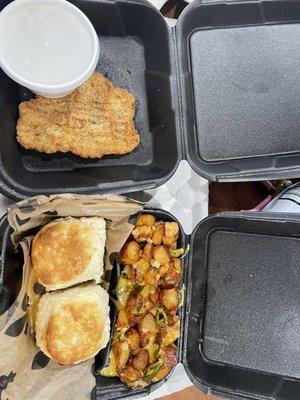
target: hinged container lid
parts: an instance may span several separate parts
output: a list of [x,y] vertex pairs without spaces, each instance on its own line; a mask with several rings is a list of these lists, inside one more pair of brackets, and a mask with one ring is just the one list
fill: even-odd
[[299,399],[300,387],[300,269],[300,216],[288,214],[224,213],[206,219],[198,225],[192,236],[187,289],[184,350],[184,364],[188,373],[195,385],[211,393],[216,393],[227,398],[290,400]]
[[195,171],[211,180],[231,181],[255,180],[300,177],[300,105],[300,1],[288,1],[212,2],[195,2],[185,9],[176,26],[178,50],[180,89],[182,131],[185,136],[185,144],[188,160]]

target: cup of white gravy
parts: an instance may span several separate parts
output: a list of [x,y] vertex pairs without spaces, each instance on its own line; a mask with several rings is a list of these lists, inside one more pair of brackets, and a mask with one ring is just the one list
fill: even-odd
[[99,40],[94,28],[90,21],[82,11],[67,1],[63,0],[15,0],[7,5],[0,13],[0,66],[8,76],[21,85],[40,95],[51,98],[62,97],[70,93],[87,80],[95,69],[99,56]]

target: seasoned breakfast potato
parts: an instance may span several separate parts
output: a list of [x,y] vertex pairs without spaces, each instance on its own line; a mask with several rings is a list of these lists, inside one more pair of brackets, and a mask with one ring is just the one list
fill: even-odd
[[165,234],[165,228],[164,224],[160,224],[156,226],[153,232],[152,238],[152,242],[154,245],[158,245],[162,244]]
[[156,268],[152,268],[146,273],[144,281],[146,283],[144,284],[150,285],[154,287],[157,287],[159,282],[160,277],[158,272]]
[[154,248],[153,255],[154,260],[158,262],[160,267],[161,264],[162,265],[169,264],[170,262],[170,257],[169,252],[167,247],[163,246],[157,246]]
[[139,348],[140,344],[140,336],[137,330],[133,328],[126,334],[126,338],[127,340],[131,351],[134,351]]
[[132,272],[132,279],[134,282],[141,283],[143,282],[145,276],[149,270],[150,266],[149,262],[143,259],[140,259],[138,262],[133,265]]
[[136,226],[132,232],[132,235],[137,242],[144,242],[151,239],[153,232],[153,227],[151,226],[146,225],[142,225],[140,226]]
[[136,227],[145,225],[146,226],[153,226],[155,223],[155,217],[153,215],[149,214],[143,214],[141,215],[140,215],[136,223]]
[[123,309],[121,309],[118,314],[116,324],[116,328],[117,330],[121,330],[129,328],[130,325],[128,317],[126,311]]
[[129,345],[127,341],[117,341],[114,346],[113,348],[116,366],[117,371],[122,370],[122,369],[126,364],[128,360],[130,353],[130,349]]
[[154,245],[150,243],[146,243],[142,251],[142,258],[145,260],[150,261],[153,257]]
[[177,308],[179,300],[179,293],[178,289],[174,288],[170,289],[162,290],[160,292],[160,299],[163,305],[169,310],[171,310]]
[[167,346],[168,346],[173,343],[174,343],[174,341],[178,339],[180,335],[180,324],[179,319],[175,324],[166,326],[162,331],[161,334],[161,341],[162,345]]
[[176,222],[169,222],[157,221],[153,215],[147,213],[140,215],[129,239],[119,254],[119,261],[123,266],[123,270],[118,282],[116,290],[118,301],[118,312],[110,357],[110,364],[100,372],[106,376],[119,376],[122,381],[133,388],[142,388],[153,382],[157,382],[165,377],[177,363],[177,347],[174,343],[180,336],[180,321],[178,315],[180,300],[181,261],[179,257],[184,253],[184,249],[178,249],[179,227]]
[[133,359],[132,364],[133,368],[138,371],[142,371],[147,367],[149,360],[149,354],[147,350],[143,349],[141,349]]
[[159,282],[160,286],[161,286],[166,289],[171,289],[169,288],[175,287],[179,284],[181,275],[180,274],[180,273],[174,266],[170,265],[167,265],[160,267],[159,273],[160,271],[161,278]]
[[135,241],[130,241],[124,245],[121,251],[119,256],[119,260],[122,264],[127,265],[125,264],[132,265],[138,261],[140,257],[141,251],[139,244]]
[[166,222],[165,225],[165,235],[163,239],[163,243],[166,245],[170,246],[178,239],[179,235],[179,227],[177,223],[175,222]]
[[127,365],[120,373],[120,377],[122,381],[128,384],[133,383],[138,380],[142,377],[142,372],[138,371],[135,369],[130,365]]

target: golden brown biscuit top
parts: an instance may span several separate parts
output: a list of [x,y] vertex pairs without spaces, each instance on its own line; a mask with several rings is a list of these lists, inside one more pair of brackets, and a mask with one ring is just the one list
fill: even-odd
[[93,302],[87,302],[83,300],[78,300],[58,308],[53,313],[49,320],[46,332],[46,345],[48,352],[55,361],[61,364],[72,364],[92,356],[98,351],[104,328],[104,324],[101,315],[100,307]]
[[91,238],[93,234],[92,227],[85,224],[84,227],[79,220],[67,220],[58,224],[46,226],[37,234],[32,243],[32,262],[34,271],[39,282],[46,285],[53,285],[67,282],[82,274],[85,268],[92,258],[93,252],[93,246]]

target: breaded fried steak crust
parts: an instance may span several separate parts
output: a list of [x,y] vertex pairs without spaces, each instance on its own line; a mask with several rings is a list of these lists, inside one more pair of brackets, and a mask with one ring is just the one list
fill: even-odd
[[140,138],[133,121],[135,113],[135,99],[133,95],[123,88],[116,88],[111,82],[98,72],[94,72],[92,76],[81,86],[69,95],[58,99],[49,99],[39,96],[35,99],[23,102],[19,105],[19,119],[17,125],[17,141],[25,148],[47,153],[70,152],[85,158],[100,158],[105,155],[112,154],[125,154],[134,150],[140,142]]

